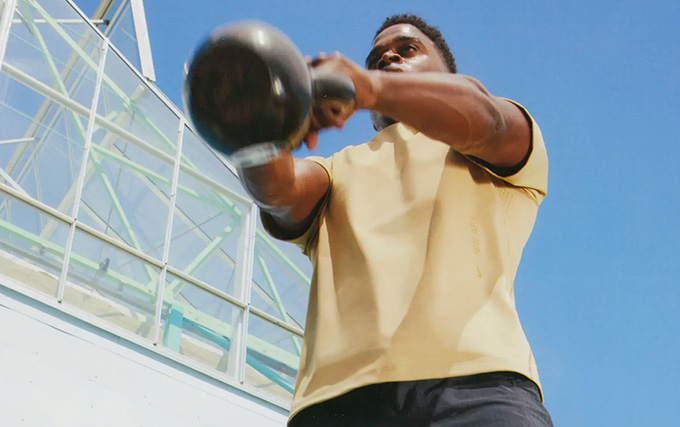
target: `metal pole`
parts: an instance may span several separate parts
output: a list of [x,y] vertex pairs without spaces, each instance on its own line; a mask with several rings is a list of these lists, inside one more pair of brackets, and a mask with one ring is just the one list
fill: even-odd
[[36,139],[33,137],[24,137],[26,138],[21,138],[11,139],[0,141],[0,145],[6,145],[19,143],[30,142],[34,141]]
[[84,151],[79,174],[76,185],[73,210],[73,217],[74,221],[71,223],[66,244],[57,294],[57,301],[62,302],[63,300],[68,269],[75,232],[76,224],[79,211],[80,201],[84,184],[90,150],[91,143],[95,122],[96,111],[104,73],[104,68],[109,44],[107,39],[105,39],[101,49],[101,53],[95,85],[95,90],[89,116],[86,134]]
[[176,202],[178,186],[182,147],[185,124],[184,119],[180,118],[176,144],[177,152],[174,168],[171,188],[169,212],[166,228],[162,258],[163,265],[159,279],[156,305],[154,329],[153,340],[154,345],[157,345],[160,337],[161,319],[165,288],[165,280],[167,273],[169,255]]
[[[54,21],[60,24],[85,24],[84,20],[79,19],[55,19]],[[98,25],[108,24],[108,20],[103,20],[90,20],[93,24]],[[44,19],[37,19],[33,22],[39,24],[45,24],[49,22]],[[18,19],[12,19],[12,23],[19,23],[22,21]]]
[[137,42],[140,58],[143,76],[152,81],[155,81],[155,75],[149,38],[144,8],[142,0],[130,0],[131,7]]
[[4,0],[3,5],[2,12],[2,16],[0,19],[0,64],[3,62],[7,44],[8,44],[10,28],[12,23],[12,17],[16,8],[16,0]]
[[246,303],[246,308],[243,312],[240,332],[235,341],[235,346],[237,353],[234,363],[234,368],[237,369],[237,378],[242,384],[245,380],[245,370],[246,366],[248,341],[250,338],[248,335],[248,328],[250,313],[250,303],[253,278],[254,255],[255,249],[255,233],[256,229],[257,207],[252,202],[249,214],[246,219],[245,227],[242,233],[244,237],[240,246],[240,252],[242,261],[239,266],[240,270],[240,282],[242,298]]

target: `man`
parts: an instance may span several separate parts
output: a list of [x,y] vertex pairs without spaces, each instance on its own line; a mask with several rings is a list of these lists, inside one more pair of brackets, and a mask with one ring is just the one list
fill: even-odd
[[[356,88],[356,109],[370,109],[378,135],[367,144],[347,147],[330,158],[293,159],[290,152],[267,164],[241,170],[243,183],[262,208],[264,225],[273,236],[297,243],[315,263],[303,351],[289,426],[552,426],[544,407],[534,360],[515,311],[513,283],[521,253],[533,226],[537,210],[547,191],[547,157],[539,129],[525,109],[514,102],[493,96],[475,79],[456,74],[456,64],[440,32],[412,14],[389,17],[377,32],[366,62],[366,70],[340,55],[317,57],[309,66],[332,70],[350,77]],[[329,109],[313,111],[312,128],[305,141],[312,150],[318,143],[318,131],[331,126],[341,127],[350,115]]]

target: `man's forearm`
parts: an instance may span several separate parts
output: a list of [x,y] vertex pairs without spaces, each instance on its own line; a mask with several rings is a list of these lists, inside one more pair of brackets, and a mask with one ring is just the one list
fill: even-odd
[[501,141],[505,131],[505,122],[498,105],[498,101],[480,84],[475,80],[466,76],[448,73],[404,73],[369,71],[375,88],[375,101],[369,108],[395,120],[412,126],[430,137],[448,144],[461,153],[473,155],[479,155]]
[[294,161],[292,155],[289,151],[284,151],[279,158],[263,165],[239,169],[239,177],[245,188],[259,206],[263,208],[279,206],[287,204],[291,192],[295,181],[295,176]]
[[280,227],[290,231],[294,231],[304,227],[315,207],[329,188],[330,180],[326,170],[314,161],[303,159],[294,159],[290,151],[285,151],[278,159],[261,166],[239,169],[239,176],[244,186],[260,208],[272,216]]

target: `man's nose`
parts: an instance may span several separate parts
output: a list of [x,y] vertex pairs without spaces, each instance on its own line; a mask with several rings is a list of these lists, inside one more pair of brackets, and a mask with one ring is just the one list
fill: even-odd
[[400,63],[402,60],[401,56],[391,50],[387,50],[389,51],[384,52],[379,61],[376,68],[380,69],[384,68],[394,63]]

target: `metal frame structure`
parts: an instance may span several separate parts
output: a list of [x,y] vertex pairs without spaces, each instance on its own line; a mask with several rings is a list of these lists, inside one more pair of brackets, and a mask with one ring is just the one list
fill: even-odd
[[[182,113],[152,84],[153,70],[141,0],[131,0],[142,60],[143,74],[136,70],[99,28],[115,1],[104,0],[91,22],[70,0],[0,0],[0,90],[0,114],[30,121],[21,136],[0,133],[0,189],[0,264],[13,267],[0,270],[0,283],[186,365],[278,405],[288,408],[301,351],[302,326],[294,318],[304,317],[311,265],[292,260],[290,249],[273,242],[257,227],[257,209],[251,200],[237,189],[238,181],[230,164],[200,141]],[[27,91],[43,101],[38,106],[10,98],[13,91]],[[65,16],[52,16],[49,10],[62,9]],[[204,158],[211,163],[211,169],[200,163]],[[52,139],[66,142],[56,147]],[[50,156],[59,149],[62,157]]]
[[130,0],[136,34],[140,52],[141,66],[141,71],[144,76],[151,81],[155,81],[155,72],[152,59],[152,54],[147,27],[145,13],[142,0]]

